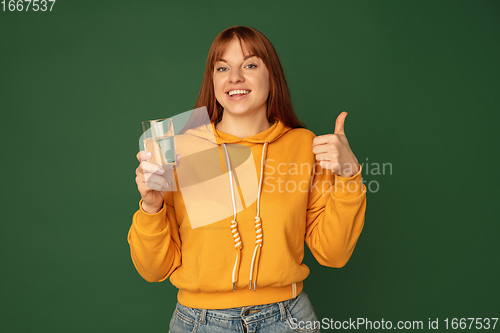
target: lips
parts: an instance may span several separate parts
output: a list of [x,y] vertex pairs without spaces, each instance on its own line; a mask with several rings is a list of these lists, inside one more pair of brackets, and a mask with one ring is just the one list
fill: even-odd
[[[251,93],[251,90],[247,89],[231,89],[227,91],[226,90],[226,94],[230,100],[240,100],[244,98]],[[231,91],[248,91],[248,93],[238,94],[229,95],[229,92],[233,92]]]
[[232,88],[224,92],[227,94],[229,94],[229,92],[234,91],[247,91],[251,92],[251,90],[246,88]]

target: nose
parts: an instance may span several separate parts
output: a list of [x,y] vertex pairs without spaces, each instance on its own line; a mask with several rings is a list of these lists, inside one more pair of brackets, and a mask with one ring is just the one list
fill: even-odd
[[232,70],[231,69],[230,77],[230,79],[229,77],[231,83],[236,83],[244,81],[244,77],[243,76],[240,68],[236,68]]

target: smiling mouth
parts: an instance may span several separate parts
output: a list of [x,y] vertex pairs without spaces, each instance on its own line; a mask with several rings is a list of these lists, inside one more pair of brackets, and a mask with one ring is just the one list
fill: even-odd
[[225,93],[232,97],[238,97],[246,95],[250,93],[252,91],[250,90],[231,90]]

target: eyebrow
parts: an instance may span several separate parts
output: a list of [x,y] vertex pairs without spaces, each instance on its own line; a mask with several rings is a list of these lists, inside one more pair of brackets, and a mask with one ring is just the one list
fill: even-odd
[[[249,58],[256,56],[254,55],[256,54],[253,54],[245,56],[243,60],[245,61],[246,60]],[[221,58],[216,61],[219,61],[226,62],[227,64],[227,61]]]

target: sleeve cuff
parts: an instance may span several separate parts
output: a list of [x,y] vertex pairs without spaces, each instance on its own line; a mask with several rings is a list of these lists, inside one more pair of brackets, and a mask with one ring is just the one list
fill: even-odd
[[157,213],[153,214],[148,213],[143,210],[142,205],[143,200],[142,197],[139,203],[139,208],[137,220],[137,224],[142,231],[147,234],[155,234],[160,232],[167,228],[168,224],[166,218],[166,206],[164,202],[161,209]]
[[333,187],[333,191],[332,192],[335,197],[344,198],[355,198],[366,192],[366,188],[362,181],[362,166],[358,164],[359,168],[358,173],[350,177],[342,177],[338,175],[335,175],[335,183]]

